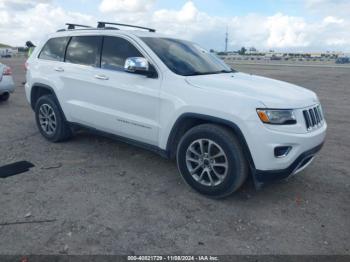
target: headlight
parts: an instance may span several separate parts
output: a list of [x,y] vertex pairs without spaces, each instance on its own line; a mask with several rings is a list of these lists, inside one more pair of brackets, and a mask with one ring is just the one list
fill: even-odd
[[267,124],[284,125],[289,125],[296,124],[297,122],[293,110],[283,110],[277,109],[279,110],[269,109],[257,109],[257,111],[258,115],[262,122]]

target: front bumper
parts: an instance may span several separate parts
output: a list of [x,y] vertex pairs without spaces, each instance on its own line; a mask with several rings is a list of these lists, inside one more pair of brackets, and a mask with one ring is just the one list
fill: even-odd
[[[303,132],[297,133],[288,126],[273,126],[272,128],[256,121],[248,121],[248,128],[244,132],[246,135],[246,139],[252,158],[251,170],[253,175],[254,181],[256,186],[259,187],[264,184],[277,180],[283,179],[299,172],[308,166],[312,161],[317,152],[321,149],[326,137],[327,125],[326,121],[318,128],[309,132]],[[290,147],[291,149],[288,154],[282,157],[275,156],[275,147]],[[300,129],[302,131],[302,124]]]
[[[325,121],[322,126],[312,132],[298,133],[293,133],[289,132],[288,127],[285,127],[286,130],[280,131],[271,129],[258,122],[250,122],[248,128],[244,132],[246,139],[253,161],[255,169],[265,171],[286,169],[294,163],[300,155],[316,147],[324,142],[326,137],[327,124]],[[276,157],[274,151],[276,147],[290,147],[292,148],[286,157]]]
[[272,182],[272,181],[284,179],[301,171],[305,168],[311,163],[315,156],[321,149],[323,147],[323,143],[301,154],[291,165],[284,169],[278,170],[256,170],[255,172],[255,176],[256,182],[261,183],[265,183]]

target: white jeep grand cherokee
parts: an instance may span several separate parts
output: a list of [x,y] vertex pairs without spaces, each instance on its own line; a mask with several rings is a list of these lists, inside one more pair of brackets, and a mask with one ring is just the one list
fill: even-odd
[[179,171],[187,183],[200,193],[216,198],[226,196],[237,190],[251,174],[257,186],[278,179],[283,179],[304,169],[313,159],[324,143],[327,127],[319,100],[314,92],[291,84],[263,77],[236,72],[219,59],[194,43],[157,34],[154,29],[142,28],[150,31],[134,30],[127,31],[105,26],[112,23],[100,22],[97,28],[76,29],[77,25],[69,24],[68,30],[60,30],[49,37],[48,41],[37,47],[27,62],[26,96],[35,112],[37,125],[42,135],[53,143],[68,139],[76,128],[83,127],[155,151],[168,158],[176,158]]

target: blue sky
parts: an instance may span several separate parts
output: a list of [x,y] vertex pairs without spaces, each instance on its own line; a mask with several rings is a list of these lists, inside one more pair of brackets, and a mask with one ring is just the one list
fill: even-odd
[[[224,16],[243,16],[252,13],[259,13],[263,15],[271,15],[278,12],[281,12],[292,15],[303,15],[305,10],[303,10],[303,1],[299,0],[247,0],[193,0],[194,3],[203,11],[211,15]],[[92,15],[98,12],[99,0],[75,1],[69,0],[55,0],[55,2],[68,10],[77,11],[83,11]],[[155,3],[154,9],[180,9],[188,0],[160,0]]]
[[[19,45],[28,39],[39,41],[43,39],[50,33],[62,28],[66,22],[86,23],[93,26],[98,20],[127,23],[154,27],[161,33],[194,41],[209,49],[223,50],[224,46],[224,35],[227,27],[230,35],[229,50],[236,50],[243,46],[250,47],[254,46],[260,50],[322,51],[350,51],[350,0],[176,0],[33,0],[0,0],[0,42],[15,45]],[[22,34],[16,34],[17,30],[21,30]]]
[[[205,12],[211,15],[224,16],[242,16],[246,15],[250,13],[259,13],[263,15],[269,15],[273,14],[277,12],[282,12],[292,14],[297,14],[301,6],[301,2],[297,0],[293,1],[260,0],[197,0],[192,1],[198,6]],[[175,1],[170,1],[158,1],[158,8],[173,8],[177,9],[181,7],[186,1],[185,0]]]

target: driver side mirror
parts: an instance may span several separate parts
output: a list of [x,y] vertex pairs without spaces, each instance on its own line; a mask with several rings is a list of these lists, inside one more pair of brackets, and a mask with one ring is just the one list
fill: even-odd
[[157,77],[157,73],[152,65],[150,65],[147,59],[142,57],[129,57],[131,58],[127,58],[124,65],[124,70],[127,72],[137,74],[144,75],[150,78],[155,78]]

